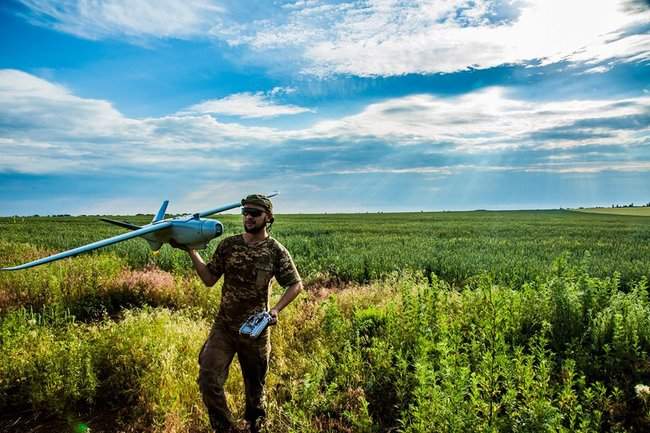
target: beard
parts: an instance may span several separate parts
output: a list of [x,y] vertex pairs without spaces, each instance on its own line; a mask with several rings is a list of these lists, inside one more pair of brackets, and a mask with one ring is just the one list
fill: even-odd
[[261,222],[263,223],[260,223],[250,227],[248,226],[244,223],[244,228],[245,232],[252,234],[256,234],[263,230],[266,224],[266,222]]

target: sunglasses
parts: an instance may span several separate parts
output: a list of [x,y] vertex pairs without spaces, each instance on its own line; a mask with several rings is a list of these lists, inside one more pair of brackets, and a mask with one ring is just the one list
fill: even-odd
[[259,209],[253,208],[248,208],[244,207],[246,208],[242,208],[241,213],[245,216],[249,215],[255,218],[261,216],[264,211]]

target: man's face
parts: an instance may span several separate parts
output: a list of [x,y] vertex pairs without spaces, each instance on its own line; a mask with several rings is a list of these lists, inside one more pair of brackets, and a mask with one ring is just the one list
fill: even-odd
[[265,226],[269,219],[268,215],[262,207],[256,205],[248,204],[243,207],[242,212],[242,216],[243,220],[244,230],[248,233],[254,234],[260,232]]

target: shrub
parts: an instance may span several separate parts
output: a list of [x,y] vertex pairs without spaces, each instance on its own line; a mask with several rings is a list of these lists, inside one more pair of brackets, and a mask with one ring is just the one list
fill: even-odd
[[[91,341],[86,338],[83,328],[76,324],[70,316],[60,316],[56,312],[40,315],[21,309],[5,316],[0,323],[0,408],[20,408],[29,407],[61,414],[67,411],[93,403],[97,385],[97,378],[93,363],[94,348]],[[51,322],[53,317],[56,321],[66,323],[62,328]]]

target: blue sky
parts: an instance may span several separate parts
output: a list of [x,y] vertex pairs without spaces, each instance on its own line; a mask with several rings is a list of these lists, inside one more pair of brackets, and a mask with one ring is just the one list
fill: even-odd
[[162,199],[171,199],[170,212],[199,210],[234,201],[251,192],[281,191],[275,203],[279,212],[336,212],[551,208],[650,202],[650,4],[647,0],[593,1],[574,0],[316,1],[109,0],[90,2],[44,0],[14,0],[0,4],[0,215],[122,213],[155,212]]

